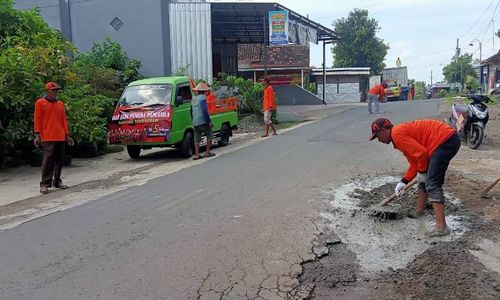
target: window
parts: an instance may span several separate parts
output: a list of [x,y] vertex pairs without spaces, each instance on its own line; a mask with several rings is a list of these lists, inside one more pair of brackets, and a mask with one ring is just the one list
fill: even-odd
[[184,103],[189,103],[192,99],[192,94],[191,89],[189,85],[180,85],[178,89],[177,96],[182,96],[184,101]]
[[121,97],[118,103],[118,106],[141,106],[141,107],[157,105],[165,104],[169,104],[170,102],[172,90],[172,85],[168,84],[164,84],[160,85],[145,85],[131,86],[126,88]]

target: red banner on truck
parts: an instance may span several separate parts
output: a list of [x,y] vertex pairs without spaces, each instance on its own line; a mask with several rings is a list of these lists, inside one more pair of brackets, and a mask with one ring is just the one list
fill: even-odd
[[140,108],[120,107],[114,111],[111,122],[108,129],[108,134],[109,144],[117,144],[121,143],[125,144],[136,143],[160,143],[167,142],[170,138],[172,115],[171,107],[167,104],[158,108],[152,108],[144,107]]

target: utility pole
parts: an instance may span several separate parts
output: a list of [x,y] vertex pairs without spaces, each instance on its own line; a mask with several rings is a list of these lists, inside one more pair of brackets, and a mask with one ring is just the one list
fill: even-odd
[[431,75],[430,84],[432,88],[433,80],[433,72],[431,69]]
[[263,30],[264,42],[263,40],[264,46],[263,44],[264,52],[264,77],[267,77],[267,47],[266,24],[266,14],[264,14],[263,19]]

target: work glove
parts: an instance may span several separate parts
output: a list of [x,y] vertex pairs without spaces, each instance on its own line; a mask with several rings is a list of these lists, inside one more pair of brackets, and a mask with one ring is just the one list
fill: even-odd
[[405,194],[405,189],[404,189],[406,185],[407,184],[401,181],[397,184],[397,185],[395,189],[395,193],[397,197],[402,196]]
[[416,179],[418,183],[425,183],[427,179],[427,173],[417,173]]

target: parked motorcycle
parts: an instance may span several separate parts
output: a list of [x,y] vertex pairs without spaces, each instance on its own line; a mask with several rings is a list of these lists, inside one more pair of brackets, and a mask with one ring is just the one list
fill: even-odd
[[484,95],[469,95],[467,98],[473,101],[467,105],[459,103],[452,104],[452,112],[449,118],[449,124],[456,129],[462,139],[466,141],[469,148],[476,149],[480,146],[483,140],[485,127],[489,118],[488,107],[482,102],[486,102],[490,99]]

